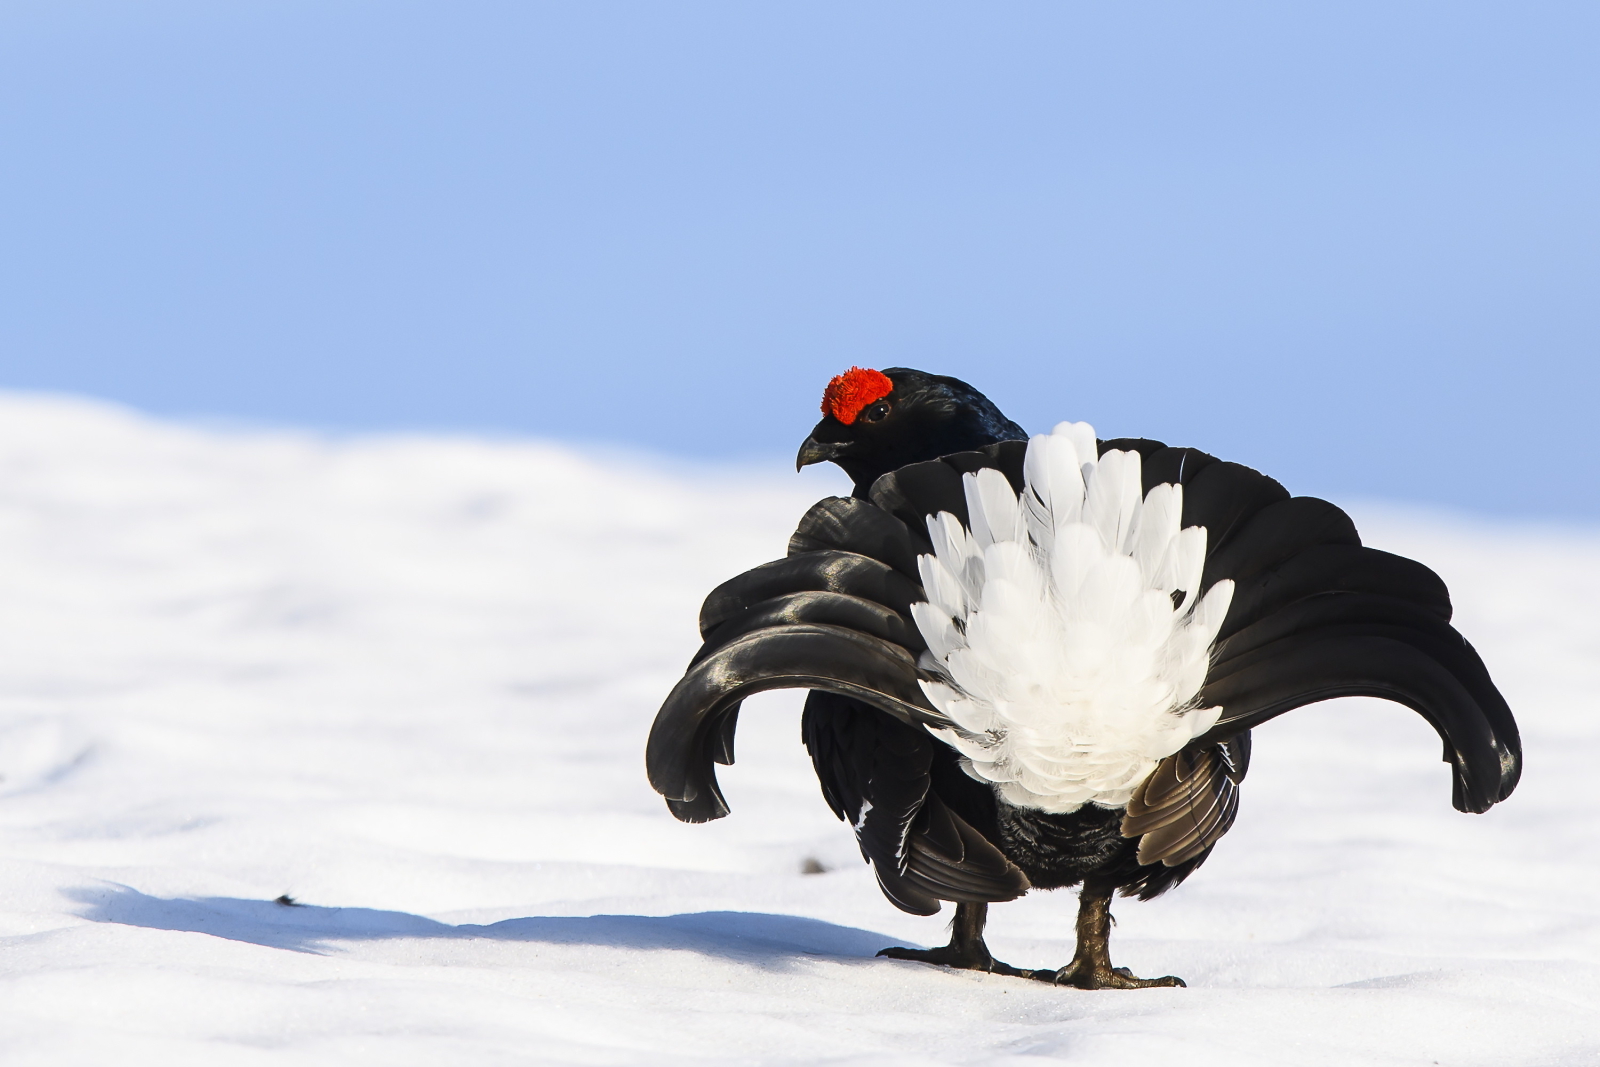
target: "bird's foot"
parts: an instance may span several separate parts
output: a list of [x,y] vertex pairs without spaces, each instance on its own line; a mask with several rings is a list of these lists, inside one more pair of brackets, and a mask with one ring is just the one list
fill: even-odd
[[1127,968],[1075,960],[1070,964],[1056,971],[1045,970],[1032,972],[1030,976],[1040,980],[1087,990],[1106,989],[1133,989],[1163,987],[1186,987],[1186,983],[1180,978],[1173,976],[1151,979],[1138,978]]
[[898,947],[885,948],[876,954],[880,957],[928,963],[959,969],[968,969],[1009,976],[1024,977],[1035,977],[1034,972],[1023,970],[996,960],[982,947],[965,947],[952,944],[933,949],[914,949]]

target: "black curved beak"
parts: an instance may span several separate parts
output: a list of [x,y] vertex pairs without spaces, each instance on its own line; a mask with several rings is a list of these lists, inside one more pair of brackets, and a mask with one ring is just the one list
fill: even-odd
[[797,472],[806,466],[822,462],[835,460],[846,454],[849,448],[848,443],[819,443],[814,436],[808,436],[802,445],[797,456],[796,465]]

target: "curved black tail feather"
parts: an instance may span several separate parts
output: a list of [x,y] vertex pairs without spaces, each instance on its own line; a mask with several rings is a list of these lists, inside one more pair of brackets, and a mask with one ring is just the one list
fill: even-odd
[[722,718],[752,694],[776,688],[811,688],[847,695],[909,723],[945,724],[946,720],[930,706],[917,683],[914,658],[904,648],[848,627],[816,623],[776,625],[733,639],[692,667],[668,696],[656,718],[647,743],[647,770],[652,786],[667,799],[672,812],[683,821],[701,822],[723,817],[729,811],[716,783],[714,764],[719,753],[731,756],[732,743],[722,731]]
[[1376,626],[1354,626],[1312,631],[1275,641],[1230,660],[1222,672],[1209,677],[1199,700],[1225,708],[1221,721],[1200,740],[1219,740],[1306,704],[1342,696],[1371,696],[1395,701],[1416,710],[1434,727],[1444,742],[1444,758],[1454,769],[1453,804],[1459,811],[1480,813],[1509,796],[1520,774],[1520,742],[1515,732],[1497,733],[1489,716],[1457,673],[1398,628],[1385,632]]
[[855,552],[824,550],[798,554],[755,567],[715,588],[703,603],[699,622],[702,638],[755,605],[786,594],[811,591],[840,593],[868,599],[905,615],[911,603],[924,599],[920,582],[901,573],[883,561]]

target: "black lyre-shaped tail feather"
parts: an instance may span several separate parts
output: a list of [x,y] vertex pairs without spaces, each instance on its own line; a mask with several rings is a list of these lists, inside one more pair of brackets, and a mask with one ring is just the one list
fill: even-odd
[[647,745],[647,769],[651,785],[666,798],[673,814],[684,821],[699,822],[720,818],[729,812],[716,781],[714,763],[732,763],[731,723],[725,722],[748,696],[775,688],[807,688],[851,697],[907,723],[944,723],[943,717],[930,706],[917,684],[914,658],[904,648],[850,627],[825,623],[784,623],[741,634],[700,658],[668,696],[653,725]]
[[740,702],[758,692],[779,688],[804,688],[846,696],[908,724],[944,723],[917,685],[915,655],[925,646],[908,613],[909,605],[923,597],[915,576],[915,550],[902,525],[860,501],[833,499],[819,502],[802,521],[789,557],[747,571],[710,592],[701,610],[702,647],[659,711],[647,745],[647,769],[652,786],[665,797],[675,816],[689,822],[721,818],[728,810],[715,779],[715,763],[732,763],[733,731]]

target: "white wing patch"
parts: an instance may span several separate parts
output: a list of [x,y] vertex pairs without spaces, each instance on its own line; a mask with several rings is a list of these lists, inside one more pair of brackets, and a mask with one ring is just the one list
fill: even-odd
[[1209,665],[1210,649],[1231,602],[1233,583],[1224,579],[1197,599],[1207,544],[1204,527],[1180,528],[1182,486],[1164,483],[1141,498],[1141,456],[1113,450],[1098,458],[1094,432],[1087,423],[1063,424],[1029,442],[1020,499],[1000,472],[988,469],[964,476],[970,529],[948,512],[927,519],[935,553],[918,558],[928,602],[912,605],[913,616],[929,647],[920,664],[929,678],[920,683],[931,702],[958,726],[937,734],[961,754],[968,774],[992,783],[1011,804],[1053,812],[1071,812],[1086,803],[1122,808],[1158,762],[1214,726],[1222,709],[1195,706]]

